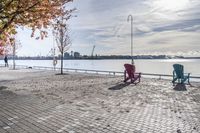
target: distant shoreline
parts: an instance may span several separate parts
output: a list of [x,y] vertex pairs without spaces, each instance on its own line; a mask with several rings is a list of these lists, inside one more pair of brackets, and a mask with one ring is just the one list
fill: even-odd
[[[94,59],[86,58],[70,58],[68,59],[63,59],[66,60],[130,60],[131,58],[122,58],[124,59],[118,58],[92,58]],[[200,59],[200,57],[187,57],[183,58],[133,58],[135,60],[161,60],[159,59],[167,60],[180,59],[184,59],[182,60],[187,59]],[[53,60],[53,58],[16,58],[18,59],[14,59],[17,60]],[[10,57],[9,60],[12,60],[12,57]],[[3,58],[0,58],[0,60],[3,60]],[[58,58],[57,58],[58,60],[60,59]]]
[[[94,56],[82,55],[77,55],[73,54],[75,55],[70,55],[64,56],[64,60],[124,60],[131,59],[133,58],[134,60],[143,59],[200,59],[200,57],[197,56],[196,58],[195,56],[191,57],[178,56],[164,55],[136,55],[132,56],[128,55],[98,55]],[[52,56],[15,56],[15,60],[53,60],[54,57]],[[58,59],[60,59],[61,56],[59,54],[58,56],[54,56]],[[9,55],[8,58],[11,59],[14,57],[11,55]],[[4,59],[4,56],[0,56],[0,59]]]

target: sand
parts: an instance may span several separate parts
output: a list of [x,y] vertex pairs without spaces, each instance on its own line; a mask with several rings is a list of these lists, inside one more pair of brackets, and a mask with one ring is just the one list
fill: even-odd
[[[182,91],[182,95],[189,95],[192,93],[200,93],[200,85],[197,83],[193,84],[193,86],[172,86],[171,80],[165,80],[142,78],[141,83],[137,84],[127,84],[123,83],[123,76],[111,76],[90,74],[76,73],[65,73],[64,75],[60,75],[59,72],[50,71],[46,71],[27,69],[11,70],[7,68],[1,68],[0,73],[0,86],[6,86],[8,90],[14,92],[12,93],[21,94],[33,95],[46,102],[52,101],[62,103],[72,103],[76,101],[87,101],[92,99],[91,103],[96,106],[100,106],[108,110],[112,111],[116,111],[116,106],[130,108],[129,104],[130,100],[132,104],[141,104],[153,102],[157,98],[164,99],[175,96],[178,91]],[[113,105],[112,103],[109,103],[109,101],[116,101],[117,105]],[[122,101],[118,101],[118,97],[124,97]]]

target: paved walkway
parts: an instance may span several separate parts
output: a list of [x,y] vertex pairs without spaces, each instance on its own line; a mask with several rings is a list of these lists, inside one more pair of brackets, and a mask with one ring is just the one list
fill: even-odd
[[[45,102],[31,94],[16,94],[11,91],[9,91],[3,86],[0,87],[0,133],[46,133],[44,132],[55,133],[65,132],[68,133],[177,133],[200,133],[200,88],[188,87],[186,91],[170,90],[163,85],[155,84],[151,82],[144,82],[142,86],[138,85],[137,87],[133,85],[125,86],[116,85],[106,90],[109,92],[106,99],[98,97],[97,99],[89,96],[82,100],[75,100],[67,103],[51,102],[53,101]],[[137,92],[138,102],[133,102],[132,98],[127,96],[134,96]],[[155,90],[147,89],[141,91],[145,85]],[[99,104],[94,103],[98,99]]]

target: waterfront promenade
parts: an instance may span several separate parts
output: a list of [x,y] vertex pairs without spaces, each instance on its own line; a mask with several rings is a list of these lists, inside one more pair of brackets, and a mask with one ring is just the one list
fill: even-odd
[[47,132],[52,133],[132,133],[200,133],[200,83],[193,83],[193,86],[186,86],[182,85],[172,86],[171,80],[147,79],[142,78],[141,84],[134,85],[130,84],[125,84],[122,82],[123,78],[122,76],[110,76],[90,74],[68,73],[64,75],[58,75],[51,71],[35,70],[30,69],[10,70],[6,68],[0,68],[0,133],[43,133]]

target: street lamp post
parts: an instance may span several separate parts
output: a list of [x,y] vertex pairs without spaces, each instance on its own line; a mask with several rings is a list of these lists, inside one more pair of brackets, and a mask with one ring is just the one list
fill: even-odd
[[13,68],[15,71],[15,66],[16,66],[15,62],[16,50],[16,42],[14,40],[13,45]]
[[53,57],[53,62],[54,72],[56,69],[55,70],[57,63],[56,55],[55,42],[55,35],[54,37],[55,33],[54,30],[52,34],[53,34],[53,48],[51,50]]
[[132,66],[134,64],[133,55],[133,16],[131,15],[129,15],[127,19],[128,22],[131,21],[131,59],[132,61],[131,60]]

